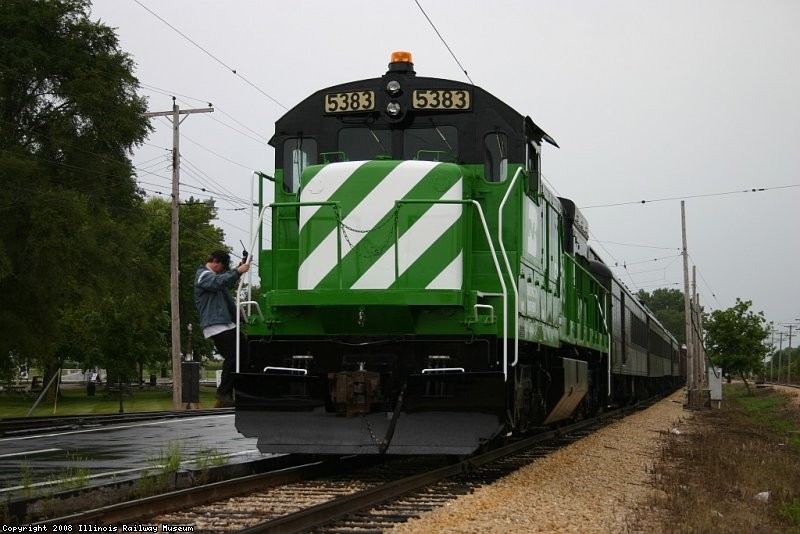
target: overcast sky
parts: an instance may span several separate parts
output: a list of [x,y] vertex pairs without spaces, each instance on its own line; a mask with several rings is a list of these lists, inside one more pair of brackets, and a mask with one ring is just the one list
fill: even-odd
[[[753,308],[778,324],[800,320],[800,46],[800,3],[796,0],[578,0],[559,2],[532,0],[419,0],[473,83],[486,89],[532,119],[559,143],[560,149],[546,145],[542,159],[543,172],[551,187],[561,196],[572,198],[588,218],[593,245],[630,289],[682,288],[680,199],[686,199],[688,246],[692,266],[696,264],[701,304],[712,310],[731,307],[737,297],[753,301]],[[215,113],[189,115],[181,125],[181,198],[215,196],[228,243],[239,253],[239,241],[248,242],[250,219],[246,207],[252,170],[274,171],[274,151],[266,144],[280,115],[316,90],[339,83],[384,75],[392,50],[411,51],[418,75],[469,81],[413,0],[311,1],[290,3],[255,0],[94,0],[93,17],[116,29],[123,49],[131,55],[151,111],[170,110],[174,94],[181,108],[215,107]],[[144,190],[169,198],[171,123],[164,118],[154,120],[155,131],[134,158]]]

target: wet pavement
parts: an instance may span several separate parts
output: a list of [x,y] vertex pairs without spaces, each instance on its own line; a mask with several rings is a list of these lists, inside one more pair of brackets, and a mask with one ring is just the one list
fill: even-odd
[[69,430],[36,435],[0,438],[0,498],[10,494],[27,493],[67,487],[71,484],[90,484],[95,482],[138,477],[145,473],[154,474],[165,469],[164,464],[176,465],[179,461],[182,469],[196,469],[215,465],[247,461],[268,456],[258,452],[255,438],[245,438],[236,431],[234,424],[234,412],[186,418],[157,420],[103,427]]

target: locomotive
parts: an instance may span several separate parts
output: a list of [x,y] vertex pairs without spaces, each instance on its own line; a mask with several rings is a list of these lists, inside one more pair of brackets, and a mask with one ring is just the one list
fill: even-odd
[[[244,436],[257,437],[261,452],[335,454],[469,454],[493,442],[676,387],[680,382],[679,344],[615,276],[588,244],[588,222],[571,200],[557,197],[541,180],[542,143],[559,146],[543,129],[482,88],[456,81],[417,76],[410,53],[395,52],[384,76],[340,84],[317,91],[279,118],[270,144],[275,148],[275,173],[260,180],[261,232],[271,232],[271,246],[256,251],[261,286],[253,299],[243,303],[249,360],[238,362],[235,377],[236,428]],[[274,187],[274,202],[264,203],[264,186]]]

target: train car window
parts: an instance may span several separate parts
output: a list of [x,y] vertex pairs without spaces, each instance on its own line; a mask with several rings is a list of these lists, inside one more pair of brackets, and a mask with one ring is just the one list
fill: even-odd
[[458,153],[458,132],[456,126],[440,125],[442,126],[432,125],[431,127],[421,128],[409,128],[404,131],[404,159],[417,159],[422,160],[456,162]]
[[535,199],[541,191],[540,162],[540,154],[538,149],[532,142],[528,141],[526,144],[526,169],[529,178],[528,191]]
[[645,322],[632,310],[629,312],[631,337],[630,341],[640,347],[647,349],[648,347],[648,328]]
[[391,133],[389,130],[383,130],[364,127],[357,128],[345,128],[339,131],[338,140],[338,150],[344,153],[345,158],[350,161],[357,161],[387,158],[391,157],[392,152]]
[[284,172],[283,185],[284,191],[291,193],[296,193],[299,188],[299,181],[303,170],[308,166],[317,164],[318,153],[317,150],[317,144],[314,139],[298,137],[299,138],[289,138],[284,143],[284,159],[283,157]]
[[506,134],[501,132],[494,132],[485,136],[484,141],[485,154],[484,171],[484,176],[487,181],[492,182],[503,182],[507,179],[508,169],[508,138]]

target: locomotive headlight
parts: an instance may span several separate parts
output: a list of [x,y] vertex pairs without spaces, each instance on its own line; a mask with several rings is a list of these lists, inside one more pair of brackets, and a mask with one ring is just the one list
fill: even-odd
[[401,87],[400,83],[396,80],[392,80],[387,83],[385,90],[389,95],[395,96],[401,93]]
[[393,117],[397,117],[401,111],[401,107],[399,103],[395,101],[392,101],[387,104],[386,109],[387,113]]

